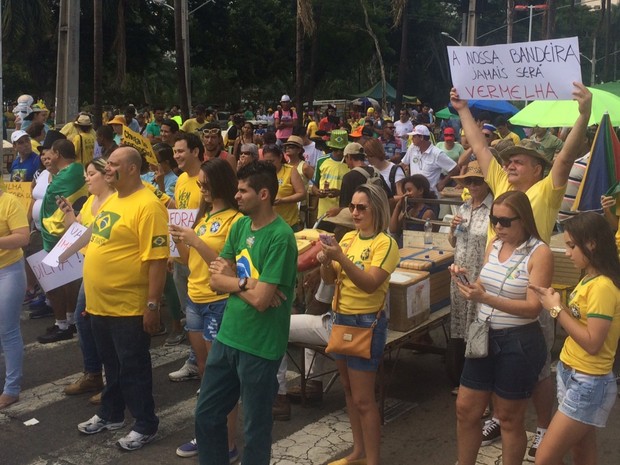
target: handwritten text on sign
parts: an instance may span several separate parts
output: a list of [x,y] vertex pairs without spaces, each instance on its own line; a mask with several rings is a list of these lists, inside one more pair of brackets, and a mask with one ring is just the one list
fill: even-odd
[[149,140],[146,138],[128,128],[127,126],[123,125],[122,144],[133,147],[141,153],[149,164],[158,165],[158,162]]
[[482,47],[447,47],[453,84],[462,99],[499,100],[572,100],[573,82],[582,82],[581,74],[578,37],[510,44],[504,44]]
[[27,261],[40,285],[45,292],[55,289],[63,285],[74,281],[81,278],[83,273],[83,261],[84,257],[79,253],[71,255],[67,261],[62,263],[56,267],[50,267],[43,262],[47,254],[43,249],[41,251],[28,257]]
[[[169,215],[169,225],[172,225],[186,227],[192,227],[195,221],[198,210],[196,209],[168,209]],[[169,241],[170,245],[170,257],[179,257],[179,253],[176,245],[171,236]]]
[[31,182],[5,182],[5,190],[15,196],[20,202],[26,211],[28,211],[30,204],[32,200],[31,191]]
[[49,266],[54,267],[58,266],[60,255],[64,252],[77,241],[77,239],[88,229],[77,222],[74,222],[68,229],[58,242],[43,261],[43,263]]

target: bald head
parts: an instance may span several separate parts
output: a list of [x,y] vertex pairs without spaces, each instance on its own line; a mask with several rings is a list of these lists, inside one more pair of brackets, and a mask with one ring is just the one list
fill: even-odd
[[120,161],[124,162],[128,165],[132,165],[136,167],[139,173],[142,166],[142,158],[139,152],[135,148],[126,146],[122,146],[115,150],[115,153],[119,153],[118,154]]
[[138,151],[131,147],[122,146],[118,148],[109,156],[106,168],[106,173],[105,177],[106,181],[117,189],[120,197],[129,192],[132,192],[143,183],[140,178],[140,170],[142,163],[141,157]]

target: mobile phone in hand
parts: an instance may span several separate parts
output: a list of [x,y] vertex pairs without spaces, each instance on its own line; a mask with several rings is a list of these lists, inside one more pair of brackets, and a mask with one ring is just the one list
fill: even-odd
[[333,238],[331,235],[327,234],[319,234],[319,239],[323,244],[328,245],[333,245]]
[[456,275],[457,279],[459,280],[461,284],[465,285],[469,285],[470,283],[466,275],[461,273],[460,273]]

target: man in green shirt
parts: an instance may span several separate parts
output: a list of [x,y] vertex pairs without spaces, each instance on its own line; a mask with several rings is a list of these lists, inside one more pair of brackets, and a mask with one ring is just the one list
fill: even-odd
[[221,255],[209,265],[212,290],[229,295],[221,326],[208,358],[196,410],[196,433],[200,463],[208,465],[220,465],[228,462],[227,416],[241,398],[243,404],[245,441],[242,463],[269,465],[271,455],[272,405],[278,389],[277,372],[287,346],[291,307],[293,301],[297,262],[297,248],[292,230],[273,208],[278,186],[275,167],[265,162],[255,161],[238,170],[238,192],[236,197],[240,211],[246,215],[233,225]]

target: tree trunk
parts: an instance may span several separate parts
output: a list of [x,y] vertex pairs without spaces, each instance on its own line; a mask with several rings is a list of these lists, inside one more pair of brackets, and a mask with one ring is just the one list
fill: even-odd
[[183,9],[182,4],[183,0],[175,0],[174,3],[175,27],[175,54],[180,102],[182,118],[184,120],[189,118],[188,97],[188,92],[185,74],[186,74],[186,67],[184,50],[183,45],[183,38],[182,31],[183,27],[182,23],[187,18],[183,18]]
[[316,71],[316,65],[318,58],[318,47],[319,29],[322,6],[322,1],[320,0],[315,3],[316,7],[314,10],[313,15],[315,23],[315,27],[311,37],[310,65],[307,92],[307,96],[310,107],[314,110],[313,106],[314,98],[314,90]]
[[94,128],[97,129],[102,123],[102,97],[103,81],[102,77],[103,67],[103,42],[102,19],[102,0],[93,0],[94,44],[93,43],[94,55],[94,70],[93,83],[94,87],[93,91],[94,103]]
[[303,114],[303,81],[304,77],[303,73],[304,51],[304,34],[301,16],[301,11],[300,0],[297,0],[296,31],[296,75],[295,96],[294,100],[297,110],[298,115]]
[[401,15],[401,46],[398,72],[398,76],[396,94],[396,99],[394,113],[394,120],[400,113],[404,92],[404,88],[406,80],[407,62],[407,50],[408,28],[408,8],[409,0],[405,1]]
[[610,61],[609,59],[611,51],[611,14],[612,16],[611,7],[611,0],[606,0],[606,7],[605,30],[605,49],[603,75],[603,81],[606,82],[610,80]]
[[116,55],[116,74],[115,79],[116,83],[121,89],[125,87],[126,83],[126,24],[125,20],[126,4],[126,0],[118,0],[117,9],[117,23],[116,34],[113,45]]
[[386,80],[385,69],[381,51],[379,41],[372,28],[369,21],[367,10],[365,5],[364,0],[360,0],[360,4],[363,10],[366,28],[368,33],[371,37],[373,39],[379,63],[381,75],[382,93],[382,108],[385,114],[387,112],[387,103]]
[[506,21],[507,19],[507,44],[512,43],[513,39],[514,13],[514,7],[515,5],[514,0],[507,0]]
[[547,32],[546,39],[551,39],[555,36],[556,22],[556,11],[557,7],[556,0],[548,0],[547,5],[548,3],[547,22]]

